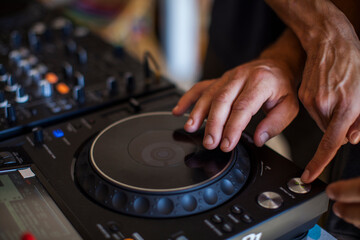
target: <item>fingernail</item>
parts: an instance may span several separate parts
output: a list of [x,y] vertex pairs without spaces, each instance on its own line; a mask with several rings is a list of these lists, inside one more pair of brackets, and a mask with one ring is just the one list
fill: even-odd
[[303,173],[301,177],[301,181],[305,182],[306,184],[309,180],[310,174],[310,172],[307,168]]
[[326,192],[328,197],[333,200],[335,199],[335,197],[334,193],[330,190],[329,191],[329,187]]
[[177,104],[173,109],[172,111],[176,111],[180,108],[179,107]]
[[336,203],[332,206],[334,207],[332,208],[335,215],[341,218],[341,216],[339,208],[337,204]]
[[270,140],[269,139],[269,134],[266,132],[264,132],[260,135],[260,139],[263,145],[266,141]]
[[221,146],[221,148],[228,148],[230,146],[230,142],[228,138],[224,138],[222,141]]
[[353,144],[358,144],[360,140],[360,132],[358,131],[354,131],[350,136],[350,142]]
[[191,126],[194,124],[194,120],[191,118],[189,118],[186,123],[186,125]]
[[211,135],[207,135],[204,139],[204,144],[207,145],[211,145],[215,142],[214,141]]

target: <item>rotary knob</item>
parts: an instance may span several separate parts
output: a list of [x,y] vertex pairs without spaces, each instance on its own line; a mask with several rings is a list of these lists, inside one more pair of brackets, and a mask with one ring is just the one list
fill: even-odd
[[38,144],[42,144],[44,141],[43,131],[41,127],[36,127],[32,129],[33,137],[35,143]]
[[7,77],[8,77],[6,69],[4,65],[2,64],[0,64],[0,80],[1,82],[5,82],[7,81]]
[[41,45],[40,44],[40,40],[36,33],[32,30],[29,30],[28,35],[28,42],[31,49],[31,50],[36,52],[40,50]]
[[18,87],[18,85],[14,76],[13,75],[9,75],[7,79],[6,86],[5,85],[5,90],[9,92],[15,92]]
[[29,95],[25,93],[25,88],[21,86],[19,86],[16,91],[16,96],[15,101],[18,103],[24,103],[28,101],[29,99]]
[[70,55],[74,54],[76,52],[77,46],[76,42],[73,40],[68,40],[65,45],[65,49],[67,54]]
[[17,118],[16,114],[15,107],[14,107],[11,105],[7,105],[5,108],[5,117],[9,123],[12,123],[16,122]]
[[282,197],[277,193],[269,191],[270,192],[264,192],[259,195],[257,200],[258,204],[264,208],[269,209],[276,209],[280,207],[282,205],[283,201]]
[[125,75],[125,79],[127,92],[131,94],[132,93],[134,92],[136,86],[134,77],[132,73],[126,73]]
[[15,30],[16,31],[12,31],[10,35],[10,46],[15,49],[20,47],[22,42],[22,37],[19,31]]
[[118,92],[118,83],[115,77],[113,76],[111,76],[107,78],[107,83],[106,81],[108,91],[110,95],[116,95]]
[[44,97],[50,97],[52,95],[53,91],[52,85],[46,80],[41,80],[39,84],[40,90],[41,95]]
[[5,98],[5,93],[2,91],[0,91],[0,107],[2,108],[8,105],[8,102]]
[[73,96],[76,101],[80,104],[86,103],[85,102],[85,90],[83,86],[78,86],[80,85],[76,86],[75,85],[73,92]]
[[75,72],[74,76],[75,80],[75,84],[76,86],[80,86],[84,87],[85,85],[85,80],[84,75],[79,72]]
[[86,64],[88,60],[87,53],[87,52],[84,48],[80,47],[79,47],[76,53],[77,59],[79,64]]
[[68,79],[72,79],[71,78],[73,75],[73,68],[71,64],[67,62],[65,62],[62,67],[62,71],[64,76],[64,78]]

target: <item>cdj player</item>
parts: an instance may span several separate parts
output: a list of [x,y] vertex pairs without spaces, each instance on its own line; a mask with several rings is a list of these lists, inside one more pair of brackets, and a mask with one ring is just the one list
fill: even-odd
[[182,129],[187,117],[173,117],[170,111],[182,94],[174,85],[150,72],[125,52],[107,44],[83,27],[77,26],[67,19],[52,12],[33,22],[29,22],[22,27],[2,32],[0,46],[0,106],[0,239],[20,239],[25,232],[39,239],[129,239],[141,240],[152,239],[176,240],[199,239],[236,239],[249,240],[272,239],[305,239],[307,231],[315,225],[319,217],[327,210],[328,200],[325,191],[325,184],[317,180],[310,185],[301,183],[299,177],[303,171],[267,147],[256,148],[249,135],[244,133],[238,145],[231,153],[224,153],[217,149],[209,151],[202,147],[203,127],[195,133],[187,133]]

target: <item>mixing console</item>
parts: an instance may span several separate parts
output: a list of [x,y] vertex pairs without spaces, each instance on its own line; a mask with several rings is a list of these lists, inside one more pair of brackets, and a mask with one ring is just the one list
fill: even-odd
[[[66,118],[116,103],[128,101],[132,98],[142,96],[175,87],[163,78],[158,77],[148,69],[149,63],[142,64],[128,55],[121,47],[114,47],[104,41],[84,27],[75,25],[72,21],[57,14],[52,13],[43,17],[41,21],[34,22],[15,30],[0,32],[0,140],[28,131],[35,126],[47,125]],[[148,60],[150,55],[146,52],[144,60]]]

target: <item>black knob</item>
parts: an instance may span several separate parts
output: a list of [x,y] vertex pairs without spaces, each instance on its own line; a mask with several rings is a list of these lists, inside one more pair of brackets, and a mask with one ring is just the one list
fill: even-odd
[[7,72],[5,66],[2,64],[0,64],[0,81],[4,82],[7,81]]
[[73,75],[73,69],[72,65],[67,62],[65,62],[62,67],[62,71],[63,71],[64,78],[68,79],[72,79],[71,78]]
[[20,60],[19,64],[18,65],[18,69],[20,70],[20,74],[23,74],[25,76],[29,76],[29,73],[31,69],[31,65],[29,61],[25,59],[26,60]]
[[53,92],[52,85],[46,80],[42,80],[39,82],[40,90],[40,94],[44,97],[49,97],[51,96]]
[[85,79],[83,75],[84,74],[82,74],[79,72],[75,72],[74,76],[75,84],[76,85],[84,87],[85,85]]
[[7,72],[5,66],[2,64],[0,64],[0,76],[4,76]]
[[38,22],[36,23],[32,26],[31,31],[35,33],[38,36],[42,36],[47,32],[47,28],[45,24],[42,22]]
[[76,101],[80,104],[86,103],[85,102],[85,90],[83,86],[75,86],[73,92],[73,96]]
[[22,37],[19,31],[15,30],[16,31],[11,32],[10,37],[10,46],[15,49],[20,47],[22,43]]
[[68,40],[65,45],[65,49],[67,54],[70,55],[74,54],[76,52],[77,46],[76,42],[73,40]]
[[66,20],[65,23],[62,28],[62,32],[64,37],[68,37],[72,34],[73,30],[73,25],[70,20]]
[[8,101],[6,100],[4,91],[0,91],[0,107],[4,107],[8,105]]
[[21,86],[19,86],[16,91],[16,96],[15,101],[18,103],[24,103],[28,101],[29,97],[25,92],[25,88]]
[[37,83],[41,80],[41,76],[42,78],[40,71],[36,68],[34,68],[30,70],[28,74],[31,80]]
[[7,79],[6,86],[5,85],[5,90],[9,92],[15,92],[18,87],[17,81],[16,80],[14,76],[13,75],[9,75]]
[[12,64],[16,64],[17,65],[20,61],[22,59],[22,55],[19,50],[12,50],[9,54],[8,56],[10,61]]
[[133,93],[135,89],[136,86],[134,77],[132,73],[126,73],[125,76],[126,88],[128,93]]
[[37,35],[33,30],[29,30],[28,35],[28,42],[30,47],[32,51],[36,52],[40,51],[40,45],[41,47],[40,39]]
[[87,51],[84,48],[80,47],[79,47],[76,54],[77,55],[77,59],[79,64],[86,64],[88,59],[87,55]]
[[11,123],[16,122],[17,118],[16,114],[15,107],[14,107],[11,105],[7,105],[5,108],[5,116],[8,122]]
[[107,88],[110,95],[114,95],[118,93],[118,83],[115,77],[113,76],[111,76],[107,78]]
[[44,142],[43,129],[40,127],[36,127],[32,129],[33,137],[35,143],[38,144],[42,144]]

